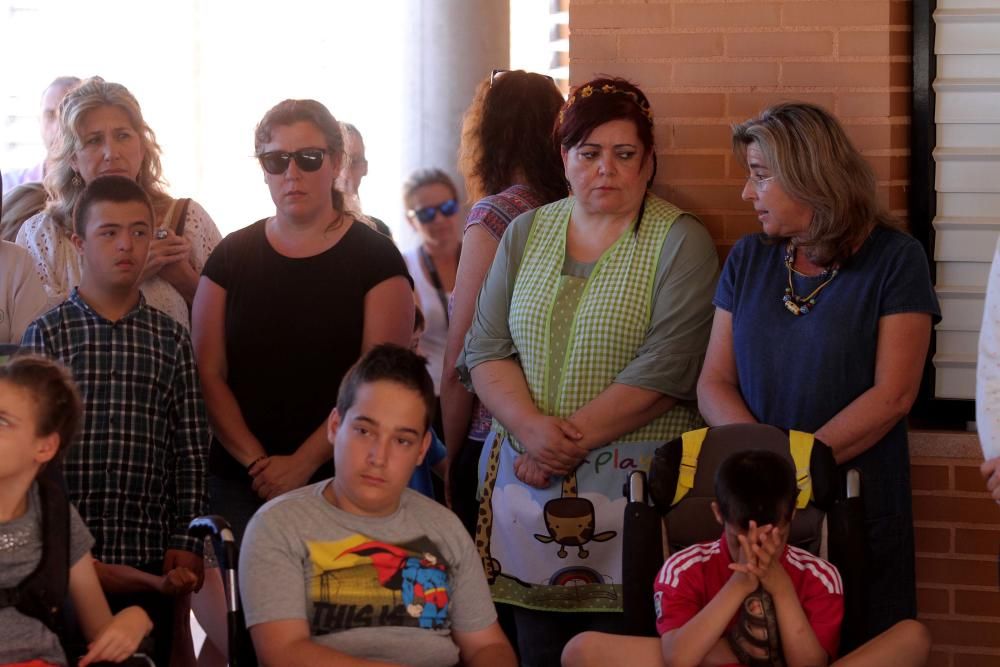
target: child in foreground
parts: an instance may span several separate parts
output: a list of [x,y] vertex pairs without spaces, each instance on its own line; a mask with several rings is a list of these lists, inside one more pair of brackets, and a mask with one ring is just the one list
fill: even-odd
[[835,661],[844,606],[840,576],[833,565],[801,549],[786,545],[797,494],[794,471],[783,457],[757,449],[734,453],[720,467],[716,475],[713,511],[724,532],[717,542],[692,546],[669,557],[654,582],[654,601],[660,638],[626,637],[587,632],[573,638],[562,654],[564,667],[617,664],[682,667],[744,665],[763,667],[774,665],[822,667],[832,663],[838,667],[879,666],[915,667],[925,664],[931,644],[927,630],[916,621],[904,620],[840,660]]
[[500,628],[481,564],[473,543],[456,516],[441,505],[405,487],[431,444],[430,425],[435,403],[432,383],[423,358],[401,347],[387,344],[372,348],[345,376],[327,426],[337,472],[332,479],[291,491],[265,504],[250,521],[242,544],[239,569],[241,598],[258,658],[264,665],[368,665],[403,664],[436,667],[460,663],[472,667],[515,667],[514,652]]
[[[39,567],[43,554],[43,510],[37,477],[45,465],[53,461],[71,443],[80,425],[82,408],[78,394],[66,371],[50,360],[33,356],[19,356],[0,366],[0,588],[16,587]],[[94,541],[75,508],[66,501],[69,511],[69,573],[68,592],[83,632],[90,644],[79,665],[84,666],[98,661],[119,662],[129,657],[152,627],[149,618],[141,608],[134,606],[123,609],[113,617],[101,588],[90,551]],[[28,663],[37,666],[70,664],[55,634],[42,619],[23,613],[17,606],[0,607],[0,665]]]

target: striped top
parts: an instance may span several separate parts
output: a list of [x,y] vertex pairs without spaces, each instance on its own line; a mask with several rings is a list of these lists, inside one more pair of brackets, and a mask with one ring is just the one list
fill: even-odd
[[[669,557],[660,570],[654,582],[654,602],[657,618],[657,630],[661,635],[683,626],[702,610],[719,592],[734,572],[728,568],[733,561],[724,536],[715,542],[697,544],[677,552]],[[786,546],[780,562],[791,579],[800,603],[819,642],[831,657],[836,656],[843,613],[843,589],[840,574],[832,564],[802,549],[792,546]],[[737,619],[735,614],[729,625],[733,625]]]

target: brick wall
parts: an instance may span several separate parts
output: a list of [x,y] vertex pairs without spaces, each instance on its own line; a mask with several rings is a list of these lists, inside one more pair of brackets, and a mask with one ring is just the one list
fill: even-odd
[[575,86],[601,72],[624,76],[638,83],[649,96],[656,117],[659,169],[655,190],[672,201],[698,214],[709,228],[723,255],[739,237],[760,227],[749,206],[739,199],[745,171],[730,154],[730,124],[744,120],[772,102],[793,99],[815,102],[835,112],[845,123],[849,134],[875,167],[884,203],[905,216],[910,82],[909,2],[881,0],[715,1],[672,1],[572,0],[570,7],[570,80]]
[[[745,173],[729,152],[729,124],[747,119],[769,103],[790,99],[813,101],[834,111],[877,172],[882,199],[896,213],[905,216],[910,98],[910,2],[901,0],[728,0],[649,0],[572,0],[570,7],[570,80],[574,86],[601,72],[632,78],[649,95],[655,114],[660,169],[655,190],[703,218],[724,255],[739,237],[760,228],[750,208],[739,196]],[[997,554],[1000,543],[1000,511],[985,495],[977,469],[978,445],[965,443],[963,454],[935,453],[937,435],[920,435],[922,452],[913,459],[914,500],[920,616],[932,630],[935,643],[931,664],[935,667],[977,667],[1000,664],[1000,593],[997,589]]]
[[1000,545],[1000,510],[984,493],[976,459],[921,457],[912,459],[913,500],[917,557],[918,601],[920,616],[932,633],[934,648],[930,665],[934,667],[980,667],[1000,665],[1000,593],[998,589],[997,556]]

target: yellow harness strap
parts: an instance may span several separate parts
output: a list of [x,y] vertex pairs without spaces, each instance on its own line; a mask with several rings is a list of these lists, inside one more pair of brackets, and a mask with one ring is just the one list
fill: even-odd
[[670,506],[676,505],[693,487],[700,451],[708,431],[708,427],[697,430],[682,433],[682,456],[678,474],[678,479],[675,496]]
[[813,496],[812,482],[810,472],[811,453],[814,445],[814,435],[790,429],[789,434],[789,442],[790,452],[796,468],[796,483],[799,490],[796,505],[797,509],[804,509]]

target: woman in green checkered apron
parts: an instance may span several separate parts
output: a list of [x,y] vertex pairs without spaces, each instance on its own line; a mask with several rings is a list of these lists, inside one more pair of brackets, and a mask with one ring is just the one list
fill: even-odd
[[697,220],[647,191],[655,173],[652,111],[643,92],[623,79],[598,79],[573,90],[555,127],[572,196],[518,217],[507,230],[483,287],[460,366],[469,370],[477,393],[496,418],[480,462],[482,504],[475,536],[495,601],[514,605],[522,665],[556,665],[563,646],[573,635],[586,629],[621,630],[622,485],[631,469],[646,469],[656,445],[702,423],[694,404],[695,386],[711,324],[711,299],[718,269],[717,253],[709,234]]

